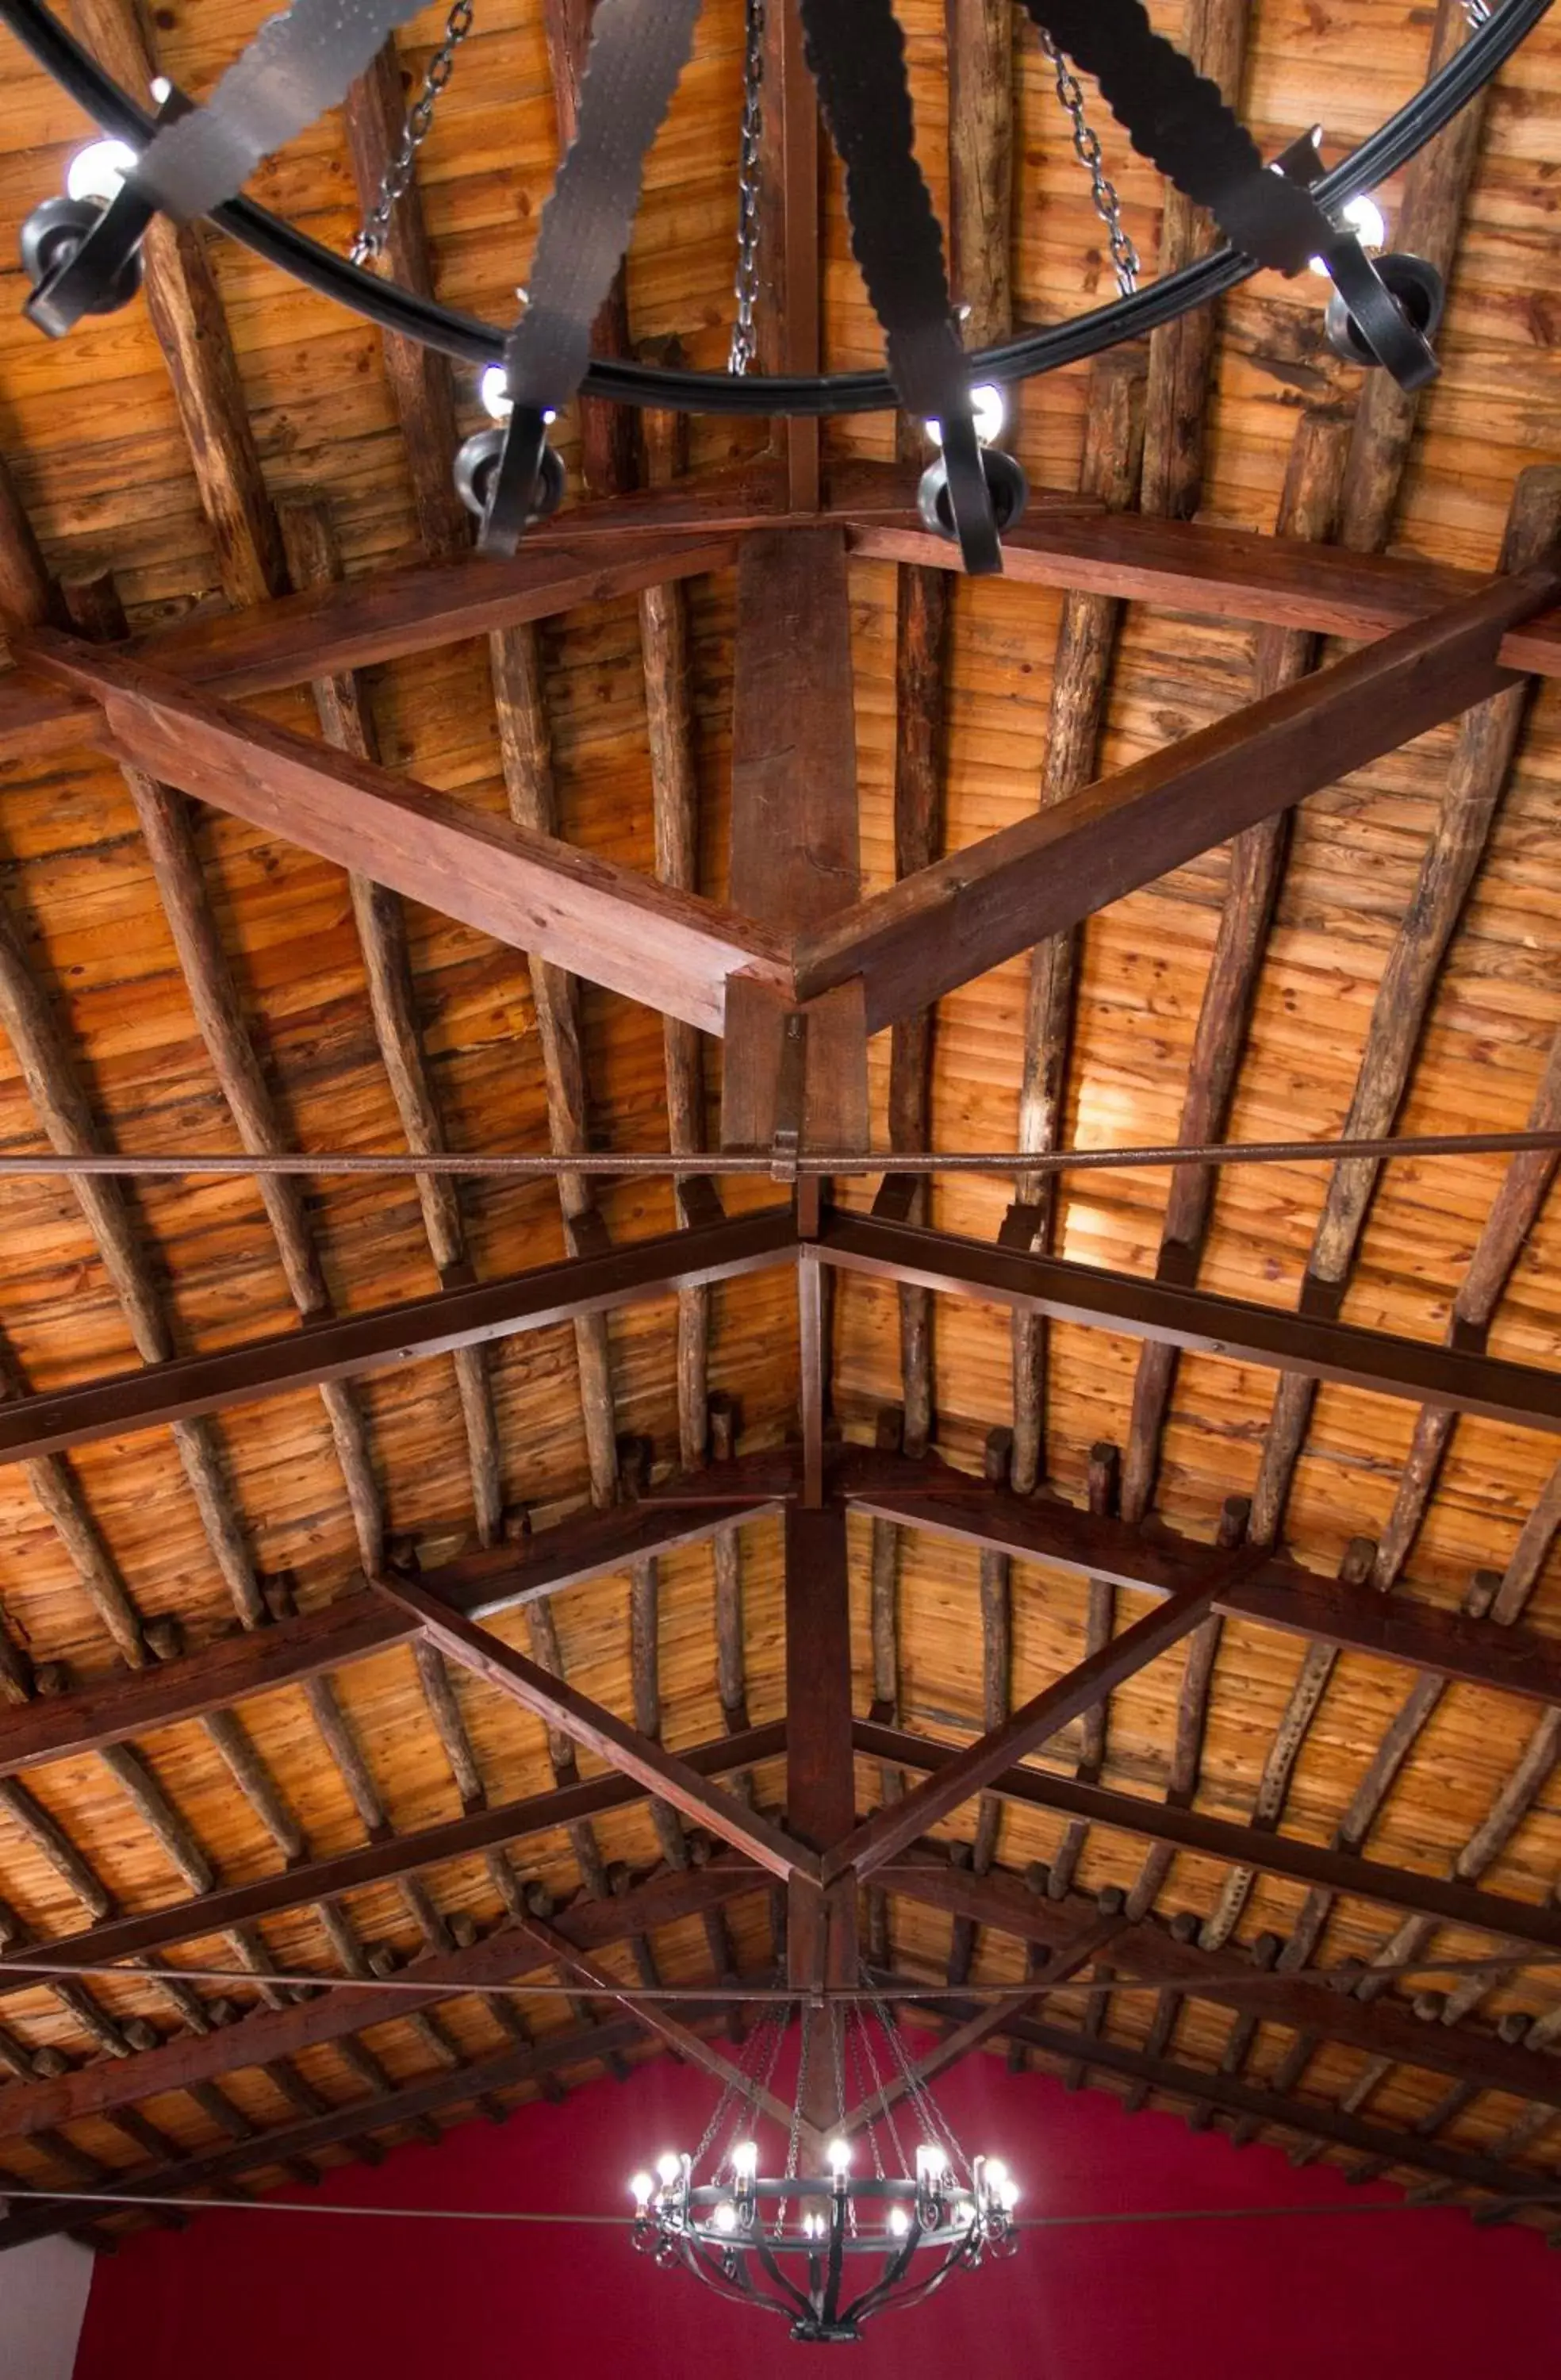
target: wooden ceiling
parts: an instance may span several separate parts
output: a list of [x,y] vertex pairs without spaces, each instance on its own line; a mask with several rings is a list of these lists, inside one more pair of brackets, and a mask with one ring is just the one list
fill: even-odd
[[[605,1987],[851,1980],[853,1939],[889,1975],[962,1991],[1032,1980],[1032,2003],[978,2002],[992,2044],[1122,2095],[1544,2228],[1561,2204],[1561,1608],[1556,1154],[879,1176],[866,1156],[1519,1130],[1561,1122],[1557,909],[1555,122],[1561,34],[1550,22],[1383,200],[1396,240],[1450,270],[1441,380],[1415,405],[1328,354],[1320,283],[1262,277],[1151,344],[1026,386],[1010,436],[1037,491],[1001,580],[965,582],[909,507],[925,445],[885,416],[805,428],[578,411],[560,426],[572,505],[510,565],[475,564],[448,470],[477,391],[205,233],[153,234],[145,302],[48,346],[0,291],[0,1157],[241,1160],[224,1172],[7,1175],[0,1479],[0,1929],[7,1953],[92,1971],[0,1982],[0,2190],[187,2195],[272,2187],[672,2044],[718,2064],[732,2003],[611,2002]],[[1071,316],[1110,289],[1102,230],[1035,37],[999,1],[902,0],[924,160],[975,340]],[[523,283],[585,37],[580,0],[480,0],[398,228],[394,270],[492,321]],[[1155,16],[1228,85],[1267,154],[1318,121],[1331,159],[1373,128],[1467,32],[1458,0],[1172,0]],[[603,339],[719,369],[730,328],[743,26],[738,0],[708,0]],[[765,366],[873,366],[880,352],[784,15],[771,28],[760,348]],[[256,176],[255,195],[343,250],[443,21],[431,8],[335,115]],[[128,84],[158,67],[200,96],[265,11],[78,0],[88,43]],[[0,257],[87,128],[6,36]],[[1103,121],[1107,164],[1147,272],[1186,261],[1210,236]],[[269,1152],[580,1158],[555,1176],[255,1171]],[[149,2218],[55,2194],[0,2220],[0,2244],[68,2227],[101,2243]],[[775,1169],[659,1174],[626,1159],[720,1145]],[[860,1161],[826,1186],[787,1166],[793,1136]]]

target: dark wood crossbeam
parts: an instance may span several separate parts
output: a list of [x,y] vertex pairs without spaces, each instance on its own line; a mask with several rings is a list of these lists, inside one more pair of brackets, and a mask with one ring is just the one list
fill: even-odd
[[[614,1772],[465,1815],[416,1832],[392,1835],[243,1884],[219,1885],[207,1895],[126,1916],[109,1913],[89,1929],[39,1942],[7,1945],[7,1959],[94,1963],[143,1957],[296,1909],[328,1904],[360,1888],[414,1877],[427,1869],[533,1836],[573,1828],[645,1802],[647,1792],[638,1782]],[[774,1721],[682,1751],[683,1764],[702,1776],[714,1776],[784,1754],[785,1725]],[[0,1990],[27,1987],[19,1981],[0,1985]]]
[[[1147,1919],[1123,1934],[1113,1944],[1114,1985],[1152,1995],[1168,1984],[1178,1984],[1197,1998],[1248,2013],[1319,2043],[1331,2041],[1429,2073],[1441,2073],[1522,2100],[1561,2107],[1561,2060],[1514,2044],[1498,2033],[1424,2020],[1405,2000],[1385,1995],[1370,2003],[1322,1982],[1286,1973],[1278,1980],[1254,1964],[1250,1977],[1232,1973],[1229,1952],[1212,1953],[1180,1937],[1179,1929]],[[1053,1903],[1029,1890],[1019,1877],[995,1873],[983,1878],[938,1856],[892,1864],[888,1873],[895,1892],[1049,1948],[1071,1938],[1088,1902]]]
[[[1257,2125],[1317,2135],[1332,2144],[1380,2157],[1392,2169],[1434,2173],[1473,2190],[1511,2197],[1515,2204],[1554,2207],[1561,2204],[1561,2188],[1543,2175],[1468,2152],[1454,2150],[1414,2134],[1364,2122],[1339,2109],[1237,2082],[1222,2074],[1147,2054],[1084,2031],[1055,2025],[1021,2014],[1000,2029],[1012,2040],[1070,2063],[1079,2060],[1177,2098],[1209,2104],[1226,2112],[1249,2118]],[[969,2022],[973,2010],[956,2000],[950,2003],[950,2018],[956,2025]]]
[[1156,1280],[1111,1273],[1061,1259],[833,1210],[824,1216],[818,1245],[825,1263],[887,1281],[914,1280],[949,1294],[1018,1307],[1028,1304],[1056,1318],[1301,1373],[1422,1402],[1444,1404],[1548,1433],[1561,1432],[1561,1386],[1550,1372],[1474,1352],[1393,1337],[1322,1318],[1306,1317]]
[[1205,1554],[1202,1575],[1184,1582],[1158,1606],[1023,1706],[898,1801],[888,1804],[838,1842],[828,1857],[826,1874],[837,1876],[853,1872],[864,1879],[1028,1754],[1038,1750],[1073,1719],[1094,1707],[1119,1683],[1179,1641],[1198,1623],[1221,1588],[1238,1575],[1247,1557],[1215,1553]]
[[[1046,1809],[1087,1824],[1097,1824],[1181,1850],[1396,1908],[1429,1921],[1488,1933],[1499,1940],[1526,1943],[1547,1952],[1561,1950],[1561,1910],[1550,1903],[1532,1904],[1475,1886],[1363,1858],[1355,1852],[1295,1840],[1261,1826],[1222,1820],[1207,1814],[1034,1769],[1014,1767],[1000,1773],[987,1790],[1018,1806]],[[958,1753],[909,1731],[858,1720],[853,1734],[858,1754],[932,1774],[950,1765]],[[891,1863],[885,1888],[896,1888],[901,1872]]]
[[175,1357],[96,1384],[0,1406],[0,1461],[17,1460],[284,1392],[293,1389],[570,1320],[577,1314],[672,1293],[687,1283],[731,1279],[790,1260],[795,1239],[790,1208],[774,1208],[566,1259],[503,1281],[448,1289],[371,1314],[349,1316],[210,1355]]
[[1497,658],[1504,632],[1555,601],[1561,578],[1549,568],[1517,574],[1354,654],[949,857],[844,914],[831,928],[804,937],[796,948],[796,992],[810,1000],[861,977],[869,1032],[986,971],[1277,810],[1285,808],[1514,683]]
[[418,1580],[392,1572],[371,1582],[379,1594],[417,1619],[429,1638],[460,1666],[671,1804],[781,1878],[817,1874],[815,1857],[783,1830],[704,1779],[657,1742],[505,1644],[492,1630],[465,1618]]
[[[1561,1701],[1561,1643],[1533,1630],[1491,1624],[1471,1611],[1382,1598],[1351,1575],[1331,1578],[1305,1570],[1283,1555],[1271,1554],[1215,1599],[1214,1610],[1312,1638],[1320,1644],[1397,1662],[1434,1675],[1549,1703]],[[924,1465],[921,1485],[902,1468],[879,1470],[864,1451],[853,1450],[842,1466],[841,1488],[873,1516],[949,1536],[1019,1560],[1050,1564],[1114,1584],[1168,1594],[1185,1583],[1208,1548],[1157,1525],[1151,1535],[1055,1500],[1027,1500],[1000,1495],[942,1465]]]
[[[52,2124],[69,2122],[277,2058],[405,2014],[407,1996],[366,1982],[266,2010],[200,2036],[186,2035],[128,2056],[75,2068],[54,2080],[18,2083],[0,2094],[0,2140],[25,2138]],[[553,1925],[575,1948],[591,1951],[763,1888],[759,1871],[744,1864],[713,1863],[705,1868],[661,1875],[621,1896],[582,1900],[558,1914]],[[551,1963],[551,1951],[505,1926],[471,1946],[418,1958],[396,1980],[428,1981],[430,1999],[458,1998],[466,1985],[512,1983]]]
[[785,948],[747,921],[536,831],[494,819],[354,755],[333,750],[109,653],[40,630],[29,646],[35,663],[103,702],[104,741],[146,771],[284,838],[539,956],[717,1033],[724,1031],[727,978],[742,970],[780,987],[786,980]]
[[[111,1673],[68,1695],[37,1699],[0,1717],[0,1777],[224,1709],[284,1683],[303,1682],[415,1635],[417,1623],[357,1586],[329,1605],[239,1637],[224,1638],[173,1660],[131,1673]],[[661,1490],[657,1500],[579,1514],[514,1547],[475,1550],[424,1572],[424,1583],[468,1618],[487,1617],[627,1567],[635,1558],[674,1551],[771,1510],[793,1483],[789,1459],[760,1456],[733,1461],[731,1503],[683,1505]]]
[[[786,1703],[795,1720],[787,1728],[787,1820],[818,1858],[850,1833],[855,1812],[847,1526],[844,1506],[834,1502],[818,1509],[794,1503],[787,1507],[785,1533]],[[855,1988],[860,1979],[856,1877],[849,1874],[823,1884],[817,1872],[793,1876],[788,1893],[786,1940],[787,1981],[795,1989]],[[802,2010],[801,2112],[819,2139],[836,2127],[842,2113],[837,2088],[829,2012],[820,2002]],[[811,2168],[823,2170],[816,2147]]]

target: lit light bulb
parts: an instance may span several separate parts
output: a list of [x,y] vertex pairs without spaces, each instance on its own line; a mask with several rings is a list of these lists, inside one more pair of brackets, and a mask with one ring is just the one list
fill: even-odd
[[895,2204],[890,2207],[888,2217],[888,2228],[890,2233],[898,2238],[903,2238],[910,2230],[910,2217],[904,2207]]
[[829,2143],[826,2157],[831,2174],[839,2180],[848,2172],[852,2158],[852,2151],[849,2142],[839,2137]]
[[118,195],[125,176],[137,163],[136,152],[122,140],[105,139],[91,142],[70,160],[67,176],[67,194],[73,200],[98,199],[108,204]]
[[998,2157],[983,2160],[983,2176],[986,2188],[992,2196],[999,2198],[1003,2190],[1010,2182],[1010,2173],[1005,2162]]
[[682,2159],[676,2153],[669,2151],[662,2154],[657,2161],[656,2171],[662,2184],[669,2187],[677,2181],[682,2170]]
[[803,2228],[804,2236],[811,2240],[820,2236],[823,2229],[822,2218],[814,2212],[810,2211],[804,2216]]
[[150,87],[151,96],[154,103],[159,107],[164,106],[172,95],[173,86],[169,79],[162,74],[152,78]]
[[654,2184],[650,2175],[642,2171],[635,2174],[630,2180],[629,2188],[637,2206],[642,2209],[647,2205],[653,2192]]
[[732,2169],[740,2183],[750,2183],[756,2178],[758,2160],[757,2143],[751,2140],[736,2143],[732,2150],[731,2159]]
[[495,363],[486,367],[480,377],[478,391],[480,401],[490,419],[496,421],[506,420],[513,411],[513,402],[507,394],[507,375],[503,364]]
[[737,2210],[730,2201],[720,2201],[713,2211],[712,2220],[715,2229],[724,2235],[731,2235],[736,2231],[738,2220]]
[[1011,2214],[1020,2201],[1021,2193],[1019,2187],[1011,2179],[1005,2179],[998,2192],[999,2202],[1004,2211]]
[[916,2177],[918,2183],[926,2188],[935,2188],[941,2180],[946,2168],[946,2155],[939,2144],[924,2142],[917,2146],[915,2160]]
[[[971,390],[972,417],[978,441],[984,444],[992,443],[1000,434],[1006,420],[1006,400],[1002,388],[995,383],[984,383]],[[931,444],[940,447],[943,442],[942,422],[935,418],[929,418],[925,424],[926,434]]]
[[[1348,201],[1334,218],[1340,225],[1354,232],[1363,249],[1375,253],[1385,247],[1387,235],[1386,218],[1380,206],[1369,195],[1360,194]],[[1310,270],[1316,274],[1327,278],[1327,267],[1324,258],[1317,256],[1310,260]]]

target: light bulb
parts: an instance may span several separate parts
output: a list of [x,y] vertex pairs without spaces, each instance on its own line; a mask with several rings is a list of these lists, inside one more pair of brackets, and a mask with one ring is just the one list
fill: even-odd
[[648,2204],[654,2186],[651,2176],[642,2171],[635,2174],[630,2180],[629,2187],[637,2206],[643,2208]]
[[495,363],[486,367],[480,377],[478,391],[480,401],[490,419],[497,421],[507,419],[513,410],[513,403],[507,393],[507,374],[503,364]]
[[657,2162],[656,2171],[662,2184],[669,2187],[677,2181],[682,2172],[682,2158],[675,2153],[670,2151],[662,2154]]
[[[984,444],[992,443],[1000,434],[1006,420],[1006,400],[1002,388],[995,383],[985,383],[973,388],[971,392],[972,416],[978,442]],[[943,441],[942,421],[930,417],[924,424],[929,442],[936,446],[941,446]]]
[[941,2145],[925,2142],[917,2145],[915,2159],[916,2178],[919,2184],[928,2188],[935,2187],[940,2180],[946,2169],[946,2156]]
[[732,2235],[737,2228],[738,2218],[736,2207],[729,2201],[720,2201],[713,2210],[712,2221],[714,2228],[724,2235]]
[[998,2192],[999,2202],[1005,2213],[1012,2213],[1019,2202],[1021,2194],[1018,2185],[1010,2179],[1005,2179]]
[[[1346,202],[1334,218],[1338,225],[1354,232],[1363,249],[1375,253],[1385,247],[1387,235],[1386,218],[1380,206],[1369,195],[1360,194]],[[1327,278],[1327,267],[1324,258],[1317,256],[1310,260],[1310,269],[1314,273]]]
[[150,87],[151,98],[158,107],[164,106],[172,95],[173,86],[169,79],[162,74],[152,78]]
[[849,2169],[852,2158],[852,2151],[849,2142],[841,2138],[837,2138],[829,2143],[826,2153],[826,2157],[830,2172],[838,2180],[842,2179]]
[[888,2228],[894,2237],[903,2238],[910,2230],[910,2217],[904,2207],[895,2204],[890,2207],[888,2217]]
[[744,2141],[734,2145],[731,2157],[732,2170],[741,2183],[750,2183],[756,2178],[758,2159],[757,2144],[752,2141]]
[[121,140],[105,139],[90,143],[72,158],[67,168],[67,191],[71,200],[98,199],[109,203],[118,195],[125,176],[137,163],[137,152]]
[[1009,2169],[1004,2161],[998,2157],[983,2160],[983,2176],[986,2188],[992,2196],[998,2198],[1010,2180]]

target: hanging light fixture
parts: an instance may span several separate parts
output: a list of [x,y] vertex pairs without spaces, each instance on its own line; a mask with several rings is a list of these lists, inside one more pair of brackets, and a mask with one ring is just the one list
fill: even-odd
[[[769,2016],[757,2027],[695,2152],[670,2149],[632,2180],[635,2246],[664,2269],[682,2268],[731,2301],[780,2313],[797,2342],[854,2342],[866,2320],[888,2308],[922,2302],[956,2271],[976,2269],[988,2255],[1011,2252],[1018,2189],[1000,2158],[966,2155],[911,2058],[891,2013],[879,1997],[865,1985],[872,2022],[859,2000],[803,2013],[795,2100],[780,2171],[763,2172],[758,2137],[791,2013]],[[810,2059],[828,2051],[839,2127],[822,2143],[804,2120]],[[847,2065],[862,2095],[853,2110],[844,2106]],[[877,2056],[880,2038],[889,2046],[891,2071],[886,2082]]]

